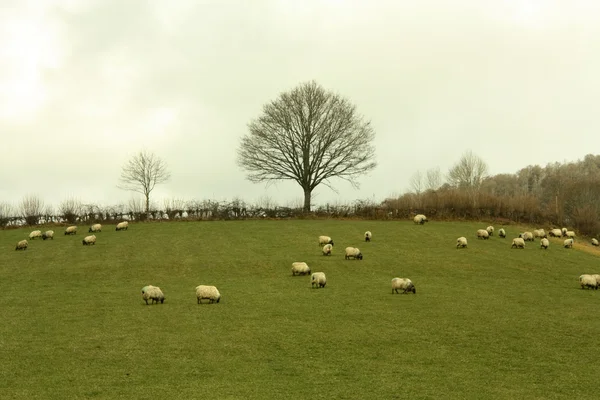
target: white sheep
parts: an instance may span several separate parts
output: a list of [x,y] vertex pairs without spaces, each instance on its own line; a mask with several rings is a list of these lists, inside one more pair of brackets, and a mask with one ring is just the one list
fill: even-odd
[[529,232],[524,232],[520,234],[519,233],[519,238],[521,238],[525,241],[534,241],[534,238],[533,233]]
[[323,255],[331,255],[332,253],[332,245],[330,244],[326,244],[325,246],[324,244],[322,251]]
[[569,238],[570,238],[574,239],[576,236],[575,232],[573,231],[567,231],[566,233],[566,237]]
[[598,283],[597,278],[592,275],[586,274],[579,276],[579,282],[583,290],[585,287],[592,288],[595,290],[599,289],[598,288]]
[[370,231],[366,231],[364,235],[365,239],[366,242],[370,242],[372,238],[372,233]]
[[511,245],[511,248],[517,248],[524,249],[525,245],[525,242],[523,238],[514,238]]
[[362,254],[358,248],[351,247],[347,247],[345,250],[345,259],[353,258],[356,259],[361,260],[363,259],[363,255]]
[[591,275],[591,276],[596,279],[597,286],[600,287],[600,274],[595,274]]
[[96,241],[96,236],[94,235],[90,235],[83,238],[82,243],[84,245],[95,245]]
[[535,238],[546,238],[547,236],[547,235],[544,229],[535,229],[533,232],[534,239]]
[[561,230],[561,234],[562,236],[566,236],[568,230],[566,229],[568,228],[563,227]]
[[28,246],[28,241],[26,240],[20,240],[16,245],[15,251],[16,250],[26,250]]
[[315,284],[317,288],[325,287],[326,283],[326,276],[324,272],[316,272],[311,275],[311,287],[315,288]]
[[52,230],[48,230],[42,234],[42,239],[44,240],[48,239],[52,239],[53,241],[54,231]]
[[479,229],[478,231],[477,229],[477,237],[478,239],[482,239],[486,240],[489,239],[489,234],[487,230],[483,229]]
[[150,300],[153,305],[155,301],[157,304],[160,300],[160,304],[164,303],[165,297],[163,293],[159,287],[149,285],[142,288],[142,297],[145,301],[148,306],[148,300]]
[[32,240],[36,238],[42,237],[42,232],[39,230],[34,230],[36,231],[32,231],[29,235],[29,239]]
[[597,239],[596,238],[592,238],[591,240],[591,244],[594,246],[599,246],[599,243]]
[[547,249],[548,249],[550,243],[548,239],[546,238],[542,238],[540,241],[540,248]]
[[308,275],[312,272],[308,266],[305,262],[293,262],[292,265],[292,275],[295,276],[296,274],[301,275]]
[[464,237],[459,237],[457,240],[456,248],[466,248],[467,246],[467,239]]
[[101,232],[102,226],[101,224],[97,223],[98,224],[94,224],[89,228],[88,233],[97,232]]
[[128,228],[128,221],[125,221],[118,223],[115,230],[118,231],[123,230],[127,230]]
[[567,239],[565,239],[563,243],[564,248],[572,248],[573,246],[574,240],[571,238]]
[[197,300],[198,304],[201,304],[201,299],[208,299],[210,304],[215,303],[213,302],[220,303],[221,295],[219,291],[215,286],[204,285],[200,285],[195,288]]
[[399,278],[397,277],[392,279],[392,294],[396,293],[397,294],[399,290],[403,290],[402,294],[408,293],[413,292],[411,293],[416,294],[416,289],[413,283],[410,279],[406,278]]
[[77,226],[70,226],[65,229],[64,235],[72,235],[76,234],[77,230]]
[[555,228],[556,229],[551,229],[548,233],[549,236],[552,237],[561,237],[562,235],[562,233],[561,229]]
[[426,222],[428,222],[428,220],[426,216],[422,214],[417,214],[413,219],[414,223],[417,224],[423,224]]
[[504,238],[506,237],[506,233],[504,228],[501,228],[498,233],[498,235],[500,238]]
[[334,243],[331,237],[327,236],[319,236],[319,246],[320,246],[327,244],[331,244],[333,247]]
[[492,226],[488,226],[486,229],[487,233],[488,231],[489,236],[493,236],[494,232],[494,227]]

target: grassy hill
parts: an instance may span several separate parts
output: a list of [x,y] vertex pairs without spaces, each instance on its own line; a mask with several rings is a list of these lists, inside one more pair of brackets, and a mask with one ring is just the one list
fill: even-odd
[[[14,251],[16,241],[26,238],[31,229],[0,231],[0,392],[5,399],[125,399],[148,398],[276,399],[323,398],[349,399],[402,398],[569,399],[586,397],[593,393],[599,368],[594,345],[600,334],[600,320],[596,311],[600,301],[600,291],[580,289],[577,276],[584,273],[600,273],[600,252],[580,240],[574,249],[563,249],[562,240],[552,239],[549,251],[540,250],[538,241],[522,250],[510,249],[511,240],[522,228],[507,226],[508,239],[476,240],[475,232],[487,224],[430,222],[421,227],[408,221],[251,221],[130,224],[129,231],[115,232],[114,225],[105,225],[94,247],[80,244],[88,229],[82,226],[76,236],[64,236],[58,227],[53,241],[32,240],[27,251]],[[314,272],[325,271],[328,281],[325,289],[311,289],[310,276],[291,276],[291,262],[306,261]],[[217,285],[222,295],[220,304],[197,304],[194,288],[200,284]],[[141,287],[150,284],[162,287],[166,303],[146,306],[141,297]],[[416,286],[417,295],[391,294],[392,277],[410,277]],[[335,243],[332,257],[322,257],[317,236],[331,235]],[[344,260],[345,246],[360,247],[364,261]],[[469,241],[468,249],[455,249],[456,237],[465,235]],[[362,233],[371,229],[374,241],[365,244]]]

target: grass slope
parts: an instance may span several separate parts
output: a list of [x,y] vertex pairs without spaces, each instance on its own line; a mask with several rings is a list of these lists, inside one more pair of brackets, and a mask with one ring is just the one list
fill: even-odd
[[[600,300],[600,292],[578,288],[578,276],[583,273],[600,273],[598,252],[585,244],[571,250],[561,248],[562,240],[552,240],[547,252],[528,242],[524,250],[510,249],[511,239],[519,234],[516,227],[507,227],[508,239],[477,240],[474,233],[485,224],[430,222],[421,227],[409,222],[341,221],[240,221],[132,224],[128,231],[114,232],[114,226],[104,226],[95,246],[82,246],[83,231],[74,236],[63,236],[59,227],[53,240],[33,240],[26,251],[14,251],[15,242],[27,237],[29,230],[0,230],[0,361],[0,391],[2,399],[128,399],[156,397],[171,399],[208,397],[214,399],[309,398],[518,399],[584,398],[593,392],[599,366],[595,352],[595,341],[600,335],[600,319],[595,312]],[[309,276],[291,277],[291,262],[306,261],[314,272],[323,270],[329,279],[325,289],[311,289]],[[217,285],[222,295],[221,303],[197,305],[194,289],[199,284]],[[146,307],[139,291],[148,283],[162,287],[166,303]],[[412,278],[417,295],[391,295],[391,279],[396,276]],[[316,238],[321,234],[333,236],[335,244],[332,257],[322,257]],[[363,261],[344,261],[343,250],[348,245],[360,247],[365,257]],[[468,249],[455,249],[455,239],[464,235],[470,240]],[[374,232],[371,244],[362,241],[365,229]]]

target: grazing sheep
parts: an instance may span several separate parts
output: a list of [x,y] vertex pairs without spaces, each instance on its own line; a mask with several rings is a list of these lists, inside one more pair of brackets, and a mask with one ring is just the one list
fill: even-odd
[[16,250],[26,250],[28,246],[28,241],[26,240],[20,240],[16,245],[15,251]]
[[467,239],[464,237],[459,237],[457,240],[456,248],[466,248],[467,246]]
[[365,239],[366,242],[370,242],[372,237],[372,233],[370,231],[366,231],[364,235]]
[[323,255],[331,255],[332,253],[332,245],[330,244],[326,244],[325,246],[324,244],[322,251]]
[[52,230],[48,230],[42,234],[42,239],[44,240],[48,239],[52,239],[53,241],[54,231]]
[[598,288],[598,281],[596,277],[592,275],[586,274],[579,276],[579,282],[583,290],[585,287],[592,288],[595,290],[599,289]]
[[96,241],[96,236],[94,235],[90,235],[83,238],[82,243],[84,245],[95,245]]
[[363,255],[362,254],[358,248],[351,247],[347,247],[345,250],[345,259],[353,258],[356,259],[361,260],[363,259]]
[[210,304],[215,303],[213,302],[220,303],[221,294],[215,286],[200,285],[195,288],[196,292],[197,300],[198,304],[201,304],[201,299],[208,299]]
[[519,238],[521,238],[525,241],[534,241],[534,237],[532,233],[530,232],[524,232],[520,234],[519,233]]
[[308,266],[305,262],[295,262],[293,263],[292,264],[292,274],[293,276],[298,275],[308,275],[312,272]]
[[567,231],[566,233],[566,237],[574,239],[576,236],[575,232],[573,231]]
[[396,293],[397,294],[399,290],[403,290],[402,294],[408,293],[413,292],[411,293],[416,294],[416,289],[413,283],[410,279],[406,278],[399,278],[397,277],[392,279],[392,294]]
[[97,232],[101,232],[102,226],[101,224],[94,224],[89,228],[88,233]]
[[428,220],[426,216],[422,214],[417,214],[413,219],[414,223],[417,224],[423,224],[426,222],[428,222]]
[[489,234],[487,230],[483,229],[479,229],[477,232],[477,237],[478,239],[482,239],[486,240],[489,239]]
[[547,235],[544,229],[537,229],[533,231],[533,234],[534,238],[547,238]]
[[32,231],[29,235],[29,239],[32,240],[36,238],[42,237],[42,232],[39,230],[34,230],[36,231]]
[[334,243],[331,237],[327,236],[319,236],[319,246],[320,246],[327,244],[331,244],[333,247]]
[[523,238],[514,238],[511,245],[511,248],[517,248],[524,249],[525,245],[525,242]]
[[562,236],[566,236],[567,232],[567,228],[564,228],[564,226],[561,230],[561,234]]
[[489,236],[493,236],[494,232],[494,227],[492,226],[488,226],[486,229],[487,233],[488,231]]
[[77,226],[70,226],[65,229],[64,235],[72,235],[76,234],[77,230]]
[[153,305],[155,301],[157,303],[160,301],[161,304],[164,303],[165,298],[163,293],[159,287],[149,285],[142,288],[142,297],[145,301],[148,306],[148,300],[150,300]]
[[315,284],[317,288],[325,287],[326,283],[326,276],[324,272],[316,272],[311,275],[311,287],[315,288]]
[[548,233],[548,236],[553,237],[561,237],[562,235],[562,231],[560,229],[556,228],[555,229],[551,229]]
[[123,230],[127,230],[128,228],[128,221],[125,221],[118,223],[115,230],[118,231]]
[[544,249],[548,249],[549,245],[549,240],[546,238],[542,238],[540,241],[540,247]]
[[501,228],[498,233],[498,235],[500,238],[504,238],[506,237],[506,233],[504,229],[502,228]]
[[592,238],[591,240],[591,244],[594,246],[599,246],[599,243],[597,239],[596,238]]
[[564,240],[563,244],[564,248],[572,248],[573,246],[574,240],[571,238]]

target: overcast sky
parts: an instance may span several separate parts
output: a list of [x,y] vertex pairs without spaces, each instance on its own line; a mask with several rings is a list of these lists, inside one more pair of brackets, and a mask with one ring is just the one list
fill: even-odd
[[405,0],[272,0],[231,1],[221,0],[0,0],[0,200],[16,204],[25,194],[38,194],[48,203],[56,204],[69,197],[105,205],[127,202],[133,194],[116,188],[122,165],[141,148],[153,151],[168,163],[173,178],[152,193],[160,205],[163,198],[226,200],[237,196],[252,202],[266,195],[283,206],[302,198],[302,189],[295,183],[251,184],[235,163],[236,149],[250,119],[259,116],[263,105],[300,83],[311,80],[351,100],[375,128],[377,169],[361,179],[359,191],[343,181],[333,181],[339,194],[323,186],[316,189],[313,201],[318,204],[368,198],[378,200],[407,190],[412,173],[438,166],[445,173],[467,148],[487,161],[492,174],[514,172],[526,165],[578,160],[589,153],[600,153],[599,115],[600,83],[600,2],[571,0]]

